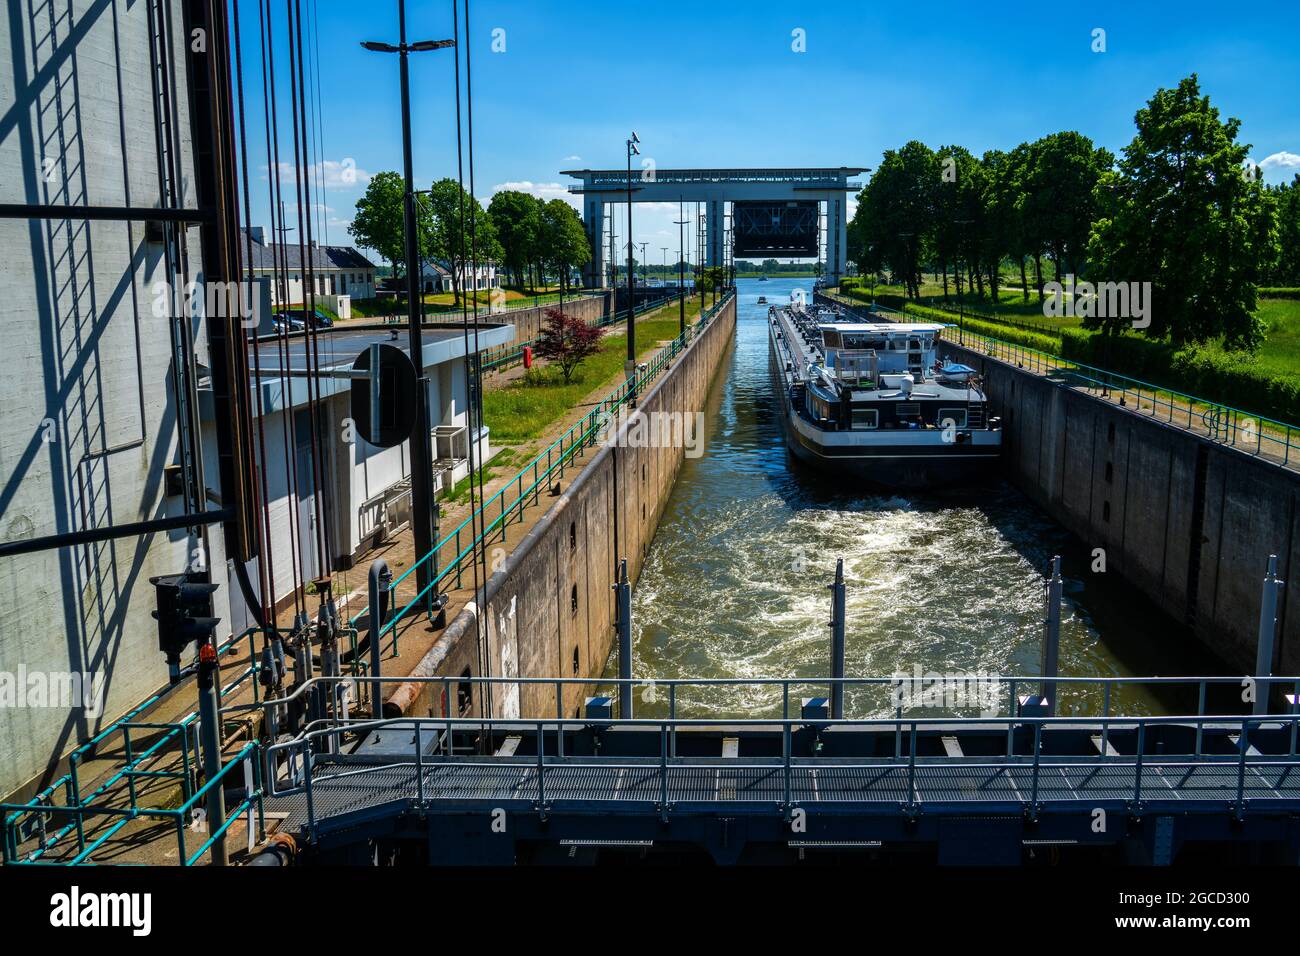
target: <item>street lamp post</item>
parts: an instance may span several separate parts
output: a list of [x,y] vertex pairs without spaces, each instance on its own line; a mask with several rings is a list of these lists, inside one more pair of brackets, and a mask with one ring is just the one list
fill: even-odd
[[[419,294],[417,218],[413,182],[412,136],[408,53],[423,52],[454,46],[456,40],[406,42],[405,0],[398,0],[399,24],[399,45],[367,40],[361,44],[368,51],[399,54],[399,68],[403,138],[405,261],[407,277],[409,351],[417,376],[416,419],[411,436],[411,466],[412,524],[415,552],[418,560],[433,551],[435,518],[432,482],[432,456],[428,402],[428,381],[424,373],[422,342],[422,311]],[[417,588],[425,595],[425,608],[431,607],[431,599],[427,592],[435,572],[436,556],[430,561],[422,561],[417,568]]]
[[960,226],[963,242],[959,242],[957,253],[957,271],[956,288],[959,305],[959,344],[964,346],[964,303],[962,291],[962,248],[965,236],[965,227],[973,222],[973,219],[954,220],[954,224]]
[[685,264],[684,247],[684,226],[687,222],[684,213],[684,201],[679,197],[679,214],[682,218],[675,222],[679,225],[679,318],[680,334],[684,336],[686,328],[685,311],[685,300],[686,296],[684,284],[684,268]]
[[629,383],[629,405],[635,405],[635,389],[636,356],[634,322],[634,260],[632,238],[632,155],[640,155],[637,145],[640,141],[634,130],[626,143],[627,155],[628,248],[627,269],[628,309],[626,333],[627,343],[627,354],[625,370]]

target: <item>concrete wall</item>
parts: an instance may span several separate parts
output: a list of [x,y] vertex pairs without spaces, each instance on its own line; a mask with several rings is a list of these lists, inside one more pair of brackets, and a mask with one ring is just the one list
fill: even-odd
[[[939,352],[981,369],[991,401],[1004,420],[1004,464],[1008,478],[1090,548],[1105,548],[1108,572],[1121,574],[1174,619],[1187,624],[1209,648],[1245,673],[1253,672],[1262,584],[1268,554],[1277,553],[1283,580],[1300,561],[1300,475],[1291,471],[974,352],[945,343]],[[1300,674],[1300,588],[1284,588],[1273,673]]]
[[[614,621],[613,585],[617,559],[627,557],[631,580],[636,580],[684,455],[684,448],[630,448],[617,445],[599,448],[579,473],[567,475],[560,496],[490,578],[486,587],[486,627],[490,676],[599,677],[610,654]],[[707,395],[732,341],[736,316],[734,299],[640,401],[642,413],[702,411]],[[480,674],[475,612],[469,607],[456,616],[412,676]],[[497,715],[554,715],[556,694],[550,686],[525,688],[521,693],[496,689],[491,710]],[[406,684],[391,694],[386,710],[430,715],[438,705],[440,690],[434,685]],[[563,703],[565,714],[575,714],[584,694],[573,688]]]
[[[540,306],[524,309],[508,310],[491,314],[491,321],[509,323],[515,327],[515,337],[513,341],[520,344],[534,340],[539,337],[546,310],[559,307],[558,301]],[[610,312],[610,293],[576,296],[565,300],[563,307],[565,312],[590,324],[600,321]]]
[[[182,499],[165,495],[162,467],[176,460],[176,410],[172,397],[169,317],[153,315],[153,283],[165,280],[162,245],[145,241],[145,223],[0,219],[0,299],[4,304],[6,373],[0,387],[0,540],[10,541],[182,513]],[[159,206],[147,5],[13,0],[0,18],[0,46],[6,58],[0,73],[0,202],[101,206]],[[185,570],[199,542],[182,530],[0,560],[0,671],[110,671],[102,714],[64,706],[0,706],[0,795],[47,776],[60,756],[166,682],[166,666],[157,645],[152,576]],[[181,205],[195,207],[184,61],[185,37],[179,27],[172,48],[178,63]],[[212,534],[208,565],[221,568],[220,534]],[[201,275],[197,229],[189,231],[192,267]],[[209,469],[206,484],[219,493],[218,475]],[[216,614],[227,617],[223,594],[218,594]],[[183,5],[174,2],[172,15],[180,25]]]

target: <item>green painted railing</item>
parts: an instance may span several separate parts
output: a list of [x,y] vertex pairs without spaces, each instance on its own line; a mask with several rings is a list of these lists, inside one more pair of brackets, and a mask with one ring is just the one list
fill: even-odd
[[[433,562],[438,569],[426,586],[418,591],[382,627],[379,637],[392,634],[391,654],[398,653],[397,623],[442,589],[443,585],[454,577],[456,589],[463,586],[463,576],[480,551],[496,539],[504,540],[508,524],[523,521],[526,507],[539,501],[542,489],[554,475],[561,479],[574,460],[595,444],[598,436],[618,409],[628,404],[631,397],[643,393],[648,385],[707,328],[712,319],[728,304],[734,293],[728,293],[713,307],[701,313],[699,320],[664,347],[644,369],[617,387],[590,412],[573,425],[502,486],[477,509],[392,582],[388,593],[395,594],[399,586],[426,562]],[[360,611],[350,622],[354,627],[365,611]]]
[[[26,803],[1,803],[0,851],[5,865],[63,865],[84,863],[130,821],[142,818],[171,820],[176,828],[181,863],[188,866],[198,861],[240,815],[255,807],[260,835],[265,833],[262,815],[262,769],[257,743],[250,743],[224,764],[220,773],[200,787],[196,776],[200,766],[197,709],[174,722],[143,721],[140,717],[186,684],[180,684],[153,695],[73,751],[68,758],[68,771]],[[191,813],[208,791],[245,760],[249,760],[255,784],[240,805],[229,812],[217,831],[194,853],[186,856],[185,830]],[[219,659],[247,640],[250,663],[221,688],[221,698],[227,697],[251,680],[254,701],[259,700],[257,638],[264,630],[251,627],[218,647]],[[90,793],[82,794],[81,767],[112,740],[122,751],[122,764]],[[136,779],[175,779],[181,788],[181,804],[175,807],[155,807],[142,802]],[[49,861],[45,856],[64,847],[69,836],[75,836],[76,847],[67,860]],[[90,839],[86,831],[91,819],[116,816],[116,821]],[[180,763],[179,769],[157,769],[159,760],[170,752],[174,743]],[[22,844],[32,838],[22,833],[24,823],[37,840],[37,848],[23,853]],[[141,737],[157,738],[137,753]],[[61,795],[63,803],[53,802]]]
[[[1068,384],[1108,397],[1118,395],[1120,404],[1173,426],[1204,435],[1214,441],[1285,466],[1292,466],[1292,453],[1300,460],[1300,426],[1291,424],[1107,370],[950,325],[940,334],[949,342],[981,351],[992,357],[1041,374],[1062,377]],[[877,305],[874,311],[933,321],[922,315]],[[853,307],[840,296],[832,300]]]

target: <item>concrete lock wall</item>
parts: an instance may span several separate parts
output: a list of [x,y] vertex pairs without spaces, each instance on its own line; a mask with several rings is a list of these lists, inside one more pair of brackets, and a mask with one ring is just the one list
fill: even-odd
[[[493,313],[489,320],[512,324],[515,328],[515,343],[533,342],[539,337],[547,309],[562,307],[557,301],[534,307]],[[602,294],[577,296],[564,300],[563,310],[566,314],[576,317],[589,324],[597,323],[608,315],[610,310],[610,294],[606,292]]]
[[[939,353],[980,369],[991,401],[1004,420],[1004,470],[1012,482],[1091,549],[1104,548],[1107,572],[1121,574],[1174,619],[1188,625],[1211,650],[1247,674],[1254,671],[1262,586],[1268,554],[1278,554],[1280,575],[1285,581],[1300,560],[1300,474],[1250,455],[967,349],[945,343]],[[1274,674],[1300,673],[1300,587],[1284,588],[1274,658]]]
[[[631,448],[621,439],[630,425],[624,424],[614,445],[601,448],[569,482],[551,506],[490,577],[485,588],[488,677],[597,677],[602,675],[614,638],[615,609],[613,587],[618,559],[627,557],[630,580],[636,580],[685,453],[683,447]],[[734,298],[638,402],[641,413],[693,413],[703,409],[709,390],[733,338],[736,316]],[[476,618],[472,606],[460,611],[411,676],[480,676]],[[495,717],[556,715],[556,692],[553,686],[528,685],[522,688],[493,687],[490,711]],[[391,714],[441,714],[440,685],[411,683],[397,686],[384,707]],[[576,715],[586,694],[582,688],[568,687],[562,705],[565,715]],[[477,714],[485,710],[478,686],[472,706]]]

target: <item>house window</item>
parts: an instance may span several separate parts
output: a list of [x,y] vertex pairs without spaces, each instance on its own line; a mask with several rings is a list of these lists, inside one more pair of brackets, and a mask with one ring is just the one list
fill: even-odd
[[877,409],[851,409],[851,427],[856,430],[861,429],[874,429],[878,427],[879,413]]
[[959,408],[940,408],[938,411],[937,422],[942,427],[948,427],[965,428],[967,424],[967,413],[965,409]]

